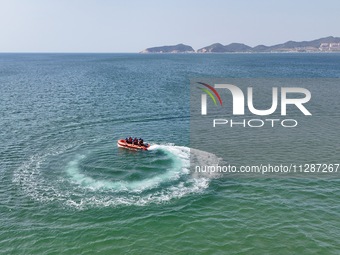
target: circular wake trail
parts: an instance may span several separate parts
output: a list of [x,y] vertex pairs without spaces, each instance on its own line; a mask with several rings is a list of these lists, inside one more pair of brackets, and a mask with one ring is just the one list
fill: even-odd
[[[192,149],[186,147],[167,144],[161,145],[156,144],[151,146],[148,152],[138,152],[132,155],[137,160],[142,157],[149,156],[144,161],[145,166],[130,166],[112,165],[103,176],[94,176],[97,170],[95,167],[89,168],[87,160],[91,162],[97,157],[96,152],[90,150],[80,153],[80,148],[86,143],[80,143],[51,148],[45,153],[33,155],[14,172],[13,182],[20,186],[23,193],[40,202],[55,202],[67,206],[83,209],[91,207],[100,207],[126,205],[146,205],[152,203],[160,203],[203,191],[209,186],[210,178],[190,172],[190,157],[197,158],[201,161],[212,161],[216,162],[217,158],[214,154]],[[137,172],[138,176],[142,175],[146,170],[142,167],[150,167],[152,175],[142,178],[123,177],[113,178],[113,172],[132,173]],[[116,155],[117,160],[131,155],[125,155],[123,150],[122,155]],[[168,162],[165,164],[156,165],[157,161]],[[55,162],[59,163],[54,166]]]

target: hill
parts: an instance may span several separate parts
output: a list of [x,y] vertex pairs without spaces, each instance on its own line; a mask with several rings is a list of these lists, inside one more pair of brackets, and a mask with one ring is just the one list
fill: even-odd
[[310,41],[303,41],[299,42],[293,41],[288,41],[284,43],[271,46],[260,45],[253,47],[240,43],[232,43],[228,45],[223,45],[219,43],[215,43],[197,50],[198,53],[215,53],[238,52],[335,52],[340,51],[340,37],[329,36],[329,37],[322,38]]
[[148,48],[140,52],[141,53],[194,53],[195,51],[192,47],[187,45],[181,44],[176,44],[178,45],[167,46],[163,46]]

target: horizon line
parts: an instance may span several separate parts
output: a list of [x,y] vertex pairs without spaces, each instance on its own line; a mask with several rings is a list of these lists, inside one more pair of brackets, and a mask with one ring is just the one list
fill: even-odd
[[15,52],[1,52],[0,50],[0,54],[128,54],[149,55],[184,55],[182,54],[189,55],[207,55],[212,54],[210,55],[217,54],[340,54],[340,51],[333,51],[303,52],[299,52],[295,51],[289,52],[279,51],[257,52],[203,52],[169,52],[150,52],[146,53],[136,52],[51,52],[19,52],[21,51]]

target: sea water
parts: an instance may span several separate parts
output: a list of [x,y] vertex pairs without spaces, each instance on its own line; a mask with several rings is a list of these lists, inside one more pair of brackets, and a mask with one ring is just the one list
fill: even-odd
[[[96,251],[105,254],[338,254],[340,245],[340,181],[336,179],[294,178],[230,178],[226,175],[196,175],[190,172],[190,153],[207,164],[227,160],[229,155],[240,162],[258,152],[258,147],[243,145],[247,142],[236,138],[229,140],[232,148],[223,158],[212,153],[210,148],[190,149],[190,79],[198,77],[261,78],[340,78],[340,54],[118,54],[0,54],[0,248],[0,254],[92,254]],[[116,141],[129,136],[140,137],[152,145],[148,152],[136,152],[117,148]],[[320,142],[335,159],[339,152],[339,143],[334,142],[334,134],[324,133]],[[290,152],[265,147],[261,147],[268,158],[275,158]],[[317,153],[320,148],[302,140],[311,152]],[[340,102],[333,105],[335,119],[339,119]]]

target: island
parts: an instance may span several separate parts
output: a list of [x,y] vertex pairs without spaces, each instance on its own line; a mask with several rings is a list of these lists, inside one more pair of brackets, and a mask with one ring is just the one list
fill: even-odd
[[227,45],[223,45],[219,43],[217,43],[210,45],[197,50],[198,53],[216,53],[239,52],[275,52],[333,52],[340,51],[340,37],[329,36],[329,37],[322,38],[310,41],[304,41],[300,42],[292,41],[288,41],[284,43],[271,46],[260,45],[253,47],[240,43],[232,43]]
[[178,44],[176,45],[168,46],[164,46],[148,48],[140,52],[141,53],[194,53],[195,51],[192,47],[187,45],[182,44]]
[[164,46],[148,48],[139,53],[261,53],[300,52],[340,52],[340,37],[330,36],[310,41],[303,41],[299,42],[295,41],[288,41],[284,43],[279,44],[270,46],[263,45],[259,45],[252,47],[242,43],[233,43],[226,45],[219,43],[215,43],[211,45],[201,48],[196,51],[189,45],[180,44],[169,46]]

